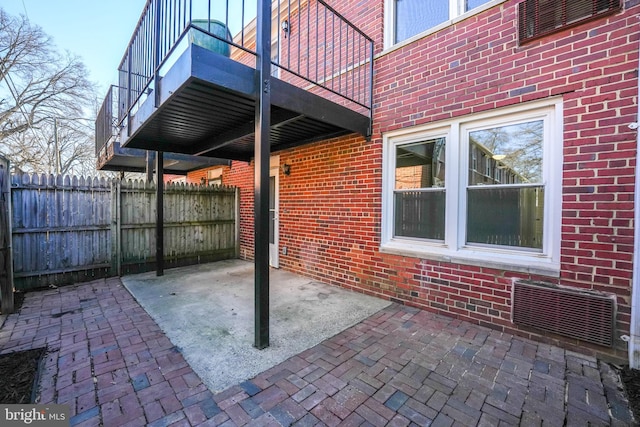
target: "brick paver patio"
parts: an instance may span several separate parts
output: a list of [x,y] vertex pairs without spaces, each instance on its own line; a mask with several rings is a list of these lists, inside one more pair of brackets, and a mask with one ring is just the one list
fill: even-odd
[[70,405],[71,425],[86,426],[187,426],[191,425],[256,426],[476,426],[518,425],[527,426],[634,425],[616,373],[608,365],[593,358],[433,314],[394,304],[359,324],[245,382],[212,395],[152,319],[115,278],[45,291],[28,293],[20,313],[8,316],[0,331],[0,353],[43,347],[49,348],[40,380],[39,402]]

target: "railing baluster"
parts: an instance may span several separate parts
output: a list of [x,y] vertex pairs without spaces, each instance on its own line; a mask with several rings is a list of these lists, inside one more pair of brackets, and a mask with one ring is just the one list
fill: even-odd
[[[167,41],[167,46],[172,46],[178,37],[178,22],[177,18],[178,12],[178,0],[173,0],[173,9],[170,14],[171,16],[170,20],[171,30],[169,33],[171,36]],[[162,58],[165,58],[166,54],[169,49],[167,48],[167,51],[163,52]]]
[[327,73],[327,41],[327,10],[325,7],[324,12],[324,35],[323,39],[324,45],[324,54],[323,73],[323,80],[326,81]]
[[[361,62],[362,54],[362,38],[358,38],[358,63],[362,65],[358,67],[358,94],[361,95],[362,93],[362,69],[364,68],[365,64]],[[362,97],[357,99],[362,100]]]
[[179,29],[178,30],[178,35],[184,28],[184,14],[185,10],[184,6],[185,0],[182,0],[179,4],[178,21],[178,25]]
[[349,40],[350,42],[349,33],[349,28],[350,27],[346,26],[345,31],[345,57],[344,68],[340,68],[339,72],[341,76],[341,81],[345,80],[344,81],[344,93],[348,95],[349,89],[349,75],[350,71],[349,48]]
[[174,38],[172,41],[171,45],[175,44],[176,41],[179,36],[181,28],[180,27],[181,4],[181,0],[176,0],[176,9],[174,17]]
[[[156,7],[154,12],[153,19],[149,19],[148,28],[149,33],[144,36],[138,46],[140,56],[145,57],[145,52],[144,48],[147,42],[150,43],[150,48],[151,56],[150,60],[149,69],[153,69],[153,64],[155,61],[155,46],[154,41],[157,37],[156,33],[155,23],[158,19],[162,19],[162,8]],[[145,68],[141,68],[142,73],[148,70]],[[158,6],[159,6],[158,0],[153,2]]]
[[[374,48],[374,44],[371,40],[370,44],[369,71],[369,93],[368,100],[370,120],[374,119],[373,118],[373,70]],[[370,134],[372,131],[372,129],[369,129]]]
[[[174,10],[172,16],[172,25],[173,29],[172,33],[172,37],[168,44],[168,46],[170,46],[174,44],[175,40],[177,40],[178,32],[179,9],[178,4],[179,6],[179,0],[172,0],[174,1],[173,6],[174,6]],[[163,54],[163,58],[168,50],[168,47],[167,49]]]
[[159,70],[158,70],[160,62],[161,48],[161,36],[160,32],[162,17],[162,8],[161,6],[162,0],[156,0],[156,10],[154,34],[154,47],[155,55],[153,63],[154,89],[155,106],[159,107],[160,102],[159,91],[159,75],[158,77]]
[[319,4],[316,0],[316,26],[315,24],[316,32],[316,36],[314,42],[316,45],[316,49],[314,49],[314,50],[316,57],[315,65],[316,65],[315,81],[317,82],[318,80],[318,73],[319,53],[320,55],[318,43],[319,23]]
[[157,12],[159,16],[160,27],[158,29],[159,33],[157,37],[159,37],[160,42],[160,58],[162,58],[163,54],[166,50],[166,48],[170,41],[172,34],[171,35],[172,29],[170,24],[173,11],[172,13],[171,0],[161,0],[159,3],[159,7]]
[[[146,67],[149,67],[148,62],[153,61],[153,55],[155,55],[155,51],[153,43],[148,39],[155,37],[155,33],[148,34],[154,30],[149,28],[148,18],[143,23],[143,32],[136,38],[136,42],[134,45],[132,68],[132,72],[135,72],[134,76],[144,73],[147,69]],[[147,44],[149,42],[149,49],[146,53],[141,47]],[[154,14],[155,14],[155,7],[151,7]],[[136,87],[137,89],[138,82],[136,77]],[[158,3],[154,0],[154,4]]]
[[244,0],[242,0],[241,23],[241,44],[244,48],[244,38],[245,20],[245,7]]
[[[350,82],[350,77],[353,72],[355,72],[354,63],[353,61],[354,45],[353,46],[354,40],[353,31],[349,32],[351,31],[347,25],[346,32],[347,34],[345,38],[346,39],[345,62],[344,74],[345,78],[345,87],[344,92],[347,97],[352,98],[353,92],[353,86]],[[351,90],[351,95],[348,94]]]
[[159,63],[166,45],[168,37],[163,37],[163,22],[167,22],[170,11],[169,2],[172,0],[158,0],[158,11],[159,19],[156,21],[160,23],[158,27],[154,21],[154,25],[154,40],[156,38],[160,41],[159,46],[158,57],[153,59],[151,71],[155,69]]
[[[161,43],[159,44],[161,51],[163,43],[165,43],[165,38],[160,37],[161,33],[157,27],[156,29],[156,21],[161,23],[164,17],[164,13],[165,7],[163,7],[162,0],[155,2],[157,3],[156,14],[150,22],[150,29],[152,33],[151,40],[151,45],[154,51],[155,47],[154,41],[157,36]],[[144,51],[144,46],[145,45],[141,44],[140,48],[143,53]],[[152,58],[151,67],[153,67],[153,63],[155,63],[155,58]]]
[[[282,36],[280,31],[281,25],[281,3],[282,2],[278,1],[276,14],[277,13],[276,23],[277,27],[276,29],[277,35],[276,40],[277,46],[277,50],[276,57],[277,67],[279,68],[282,62],[281,54],[285,51],[282,47],[282,41],[281,37],[285,37],[287,36]],[[272,54],[273,57],[273,51]]]
[[308,1],[307,4],[307,30],[308,28],[307,35],[307,41],[306,46],[307,44],[307,75],[310,75],[310,45],[311,43],[309,31],[311,28],[310,24],[310,20],[311,10],[310,1]]
[[[151,18],[147,24],[149,32],[144,34],[144,35],[137,47],[141,57],[145,59],[140,65],[140,74],[144,75],[147,72],[153,70],[157,55],[157,48],[161,48],[161,42],[156,45],[156,40],[160,40],[160,34],[155,23],[161,21],[162,17],[162,9],[160,1],[156,1],[155,13],[152,20]],[[147,56],[144,48],[147,43],[149,43],[151,48],[149,51],[151,56],[148,58],[144,58]],[[142,90],[141,85],[138,89]],[[139,85],[143,82],[139,81]]]
[[174,9],[172,13],[171,28],[170,37],[167,44],[168,48],[163,54],[163,59],[166,57],[167,53],[170,49],[170,47],[174,45],[180,33],[179,23],[180,19],[180,9],[181,11],[180,4],[181,0],[173,0],[173,7]]
[[353,31],[352,49],[352,53],[351,78],[352,76],[351,85],[352,91],[351,98],[357,98],[357,87],[356,74],[359,70],[359,53],[357,50],[360,40]]
[[[334,69],[336,65],[336,43],[335,38],[331,42],[331,65]],[[332,12],[331,17],[331,34],[336,35],[336,16]],[[336,80],[335,77],[335,73],[330,73],[331,77],[331,89],[335,91],[334,86]],[[338,24],[341,29],[342,29],[342,24]],[[338,57],[340,57],[340,51],[338,51]],[[340,49],[339,42],[338,44],[338,49]]]
[[[352,32],[354,39],[352,43],[352,50],[351,73],[352,80],[351,83],[351,98],[354,98],[355,94],[354,90],[355,84],[355,68],[356,64],[355,45],[355,32]],[[348,31],[348,26],[347,29]],[[347,78],[348,80],[348,75]]]
[[300,73],[301,71],[301,64],[300,60],[301,54],[301,27],[302,13],[300,5],[300,0],[298,0],[297,5],[298,17],[297,22],[298,26],[297,33],[298,46],[297,53],[298,60],[297,61],[297,72]]
[[[127,110],[129,110],[132,104],[131,83],[132,76],[131,72],[132,58],[132,45],[129,46],[128,59],[127,57],[128,63],[127,67],[128,71],[127,82]],[[127,123],[127,136],[131,135],[131,122],[128,118]]]
[[[160,38],[160,27],[156,26],[157,22],[162,22],[163,18],[163,14],[164,8],[161,1],[156,1],[156,9],[155,13],[154,18],[150,23],[150,29],[149,27],[151,33],[150,37],[151,45],[154,49],[151,51],[156,51],[156,47],[155,40],[159,40],[157,48],[159,49],[158,53],[162,51],[163,44],[165,43],[165,38]],[[150,68],[152,71],[155,67],[156,59],[154,56],[150,64]],[[144,56],[144,42],[140,47],[141,51]]]
[[229,0],[226,0],[225,11],[225,26],[228,30],[229,26]]
[[[335,64],[334,67],[334,73],[332,74],[338,73],[338,92],[341,92],[343,76],[342,75],[342,53],[343,49],[342,38],[342,24],[340,21],[339,26],[339,39],[338,43],[339,49],[339,59],[338,68],[339,69],[335,70]],[[348,32],[347,30],[347,34],[348,36]],[[346,57],[346,53],[345,51],[345,55]],[[345,60],[346,62],[346,58],[345,56]]]
[[289,35],[287,43],[287,68],[290,69],[291,67],[290,62],[291,64],[290,58],[291,60],[291,34],[292,30],[291,17],[291,2],[292,1],[288,0],[287,11],[287,19],[289,31]]

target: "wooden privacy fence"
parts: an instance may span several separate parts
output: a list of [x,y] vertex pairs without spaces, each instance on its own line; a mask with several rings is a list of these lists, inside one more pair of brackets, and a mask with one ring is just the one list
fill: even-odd
[[[24,290],[43,286],[67,284],[102,277],[153,270],[155,266],[155,237],[156,207],[155,184],[142,181],[127,181],[71,177],[21,174],[12,176],[11,188],[12,202],[13,274],[16,289]],[[168,184],[164,192],[164,251],[166,268],[233,258],[237,255],[237,189],[227,187]]]

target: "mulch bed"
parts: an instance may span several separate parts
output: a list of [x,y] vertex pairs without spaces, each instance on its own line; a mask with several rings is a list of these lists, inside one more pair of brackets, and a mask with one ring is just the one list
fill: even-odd
[[629,405],[633,413],[636,420],[640,420],[640,370],[631,369],[627,366],[619,370],[620,377],[623,383],[627,397],[629,401]]
[[7,404],[19,404],[32,403],[33,386],[37,386],[35,379],[37,378],[40,361],[45,352],[45,348],[41,348],[24,351],[16,352],[0,355],[0,403]]
[[[5,404],[18,404],[33,403],[34,391],[35,384],[41,359],[46,351],[45,347],[24,351],[9,353],[0,355],[0,403]],[[24,300],[24,292],[14,292],[14,307],[17,312],[20,308]]]

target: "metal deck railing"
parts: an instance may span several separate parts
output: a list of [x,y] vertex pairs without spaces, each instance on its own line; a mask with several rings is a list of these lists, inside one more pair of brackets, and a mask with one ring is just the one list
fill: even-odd
[[[307,90],[312,91],[371,117],[372,104],[373,40],[366,35],[322,0],[279,0],[272,3],[272,66],[275,76]],[[228,46],[230,58],[251,66],[255,66],[256,21],[257,7],[252,11],[254,0],[148,0],[120,64],[119,73],[116,125],[122,125],[137,105],[153,92],[156,78],[171,65],[172,53],[185,43],[193,43],[196,37],[206,37]],[[96,149],[107,143],[107,126],[113,126],[113,120],[99,115],[100,125],[97,121]],[[107,96],[113,100],[104,103],[113,106],[114,91],[113,87]],[[216,31],[223,24],[227,34]]]
[[95,123],[95,152],[98,157],[103,147],[104,147],[117,138],[118,118],[117,113],[119,108],[118,103],[118,90],[117,86],[111,85],[103,102],[98,112]]

